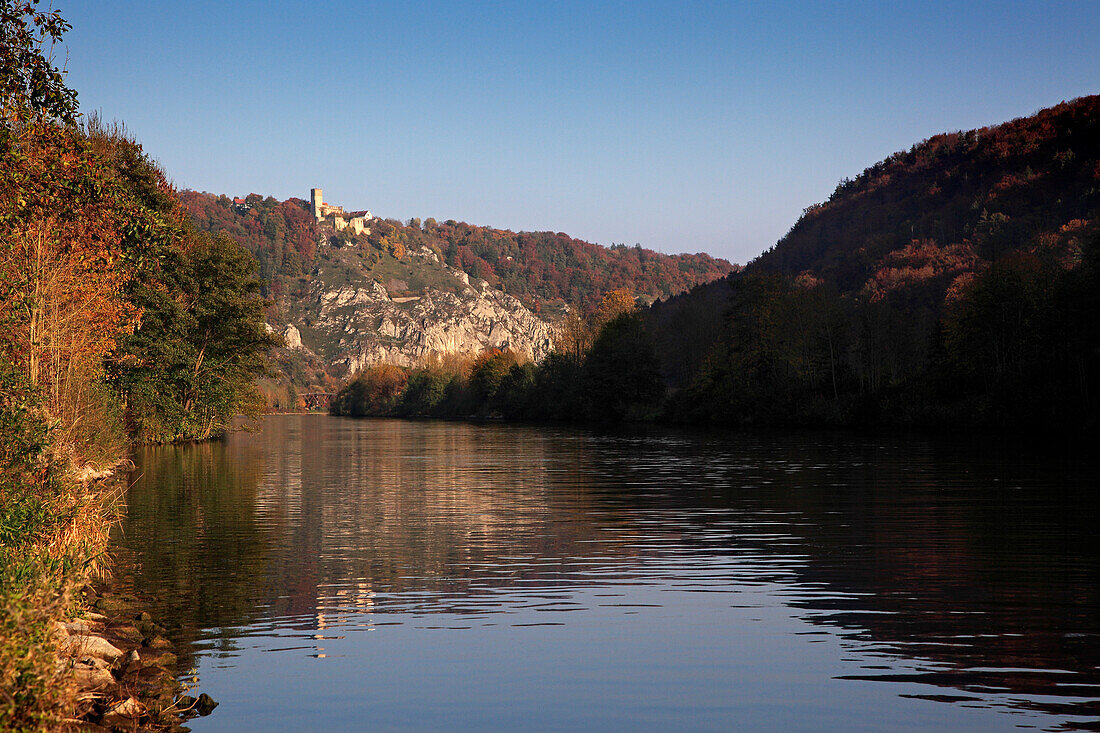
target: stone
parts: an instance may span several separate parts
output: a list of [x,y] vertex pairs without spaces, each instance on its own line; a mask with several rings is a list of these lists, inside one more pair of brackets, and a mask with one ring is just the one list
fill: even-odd
[[92,629],[88,623],[80,621],[75,621],[73,622],[61,622],[59,626],[63,627],[67,634],[72,635],[86,635],[90,633]]
[[115,684],[115,678],[109,670],[93,666],[76,665],[73,671],[73,677],[78,687],[84,690],[100,690],[104,688]]
[[80,658],[75,662],[75,666],[89,669],[93,668],[102,669],[110,669],[111,663],[99,658],[89,656],[85,656]]
[[95,601],[95,608],[108,614],[117,614],[126,610],[129,606],[128,602],[118,598],[106,597],[102,597]]
[[102,716],[101,723],[104,725],[121,727],[131,725],[148,714],[146,707],[134,697],[129,697],[113,705]]
[[159,652],[151,651],[141,655],[142,661],[149,664],[164,668],[170,668],[174,666],[178,660],[175,654],[171,652],[161,651]]
[[123,651],[106,640],[98,636],[80,635],[70,636],[66,649],[74,655],[90,656],[112,662],[116,661],[124,655]]
[[169,640],[159,635],[155,635],[143,641],[144,646],[154,649],[170,649],[173,645]]
[[207,716],[217,707],[219,703],[205,693],[201,693],[195,705],[195,709],[199,714],[201,716]]
[[141,642],[145,635],[133,625],[118,625],[108,628],[109,633],[121,639],[133,642]]
[[144,698],[151,694],[159,694],[164,691],[166,687],[174,684],[174,678],[167,670],[156,666],[144,666],[137,664],[127,668],[126,672],[120,680],[125,689],[140,695]]
[[301,339],[301,335],[299,329],[292,324],[288,324],[282,332],[286,344],[286,348],[301,350],[305,348]]

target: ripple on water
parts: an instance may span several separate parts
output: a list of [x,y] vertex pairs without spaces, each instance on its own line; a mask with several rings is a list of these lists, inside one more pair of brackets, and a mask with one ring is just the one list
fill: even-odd
[[332,729],[421,727],[510,728],[537,719],[544,728],[635,727],[878,730],[912,728],[1095,728],[1100,717],[1100,560],[1093,464],[1020,446],[808,434],[782,436],[656,431],[620,434],[453,423],[344,420],[319,416],[269,417],[262,433],[207,445],[140,450],[126,518],[114,541],[131,582],[160,599],[159,615],[174,624],[184,658],[223,706],[195,730],[255,724],[290,728],[306,709]]

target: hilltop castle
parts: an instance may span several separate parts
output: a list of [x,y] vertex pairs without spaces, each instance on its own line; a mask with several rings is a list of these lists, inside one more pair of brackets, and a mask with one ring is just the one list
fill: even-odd
[[369,210],[360,215],[348,218],[342,206],[331,205],[324,202],[321,188],[311,188],[310,197],[311,212],[318,223],[328,222],[338,231],[350,227],[355,234],[365,233],[369,234],[370,230],[365,225],[374,217]]

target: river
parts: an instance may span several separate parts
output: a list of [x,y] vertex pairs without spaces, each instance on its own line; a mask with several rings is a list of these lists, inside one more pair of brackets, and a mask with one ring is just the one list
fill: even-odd
[[795,730],[832,731],[1100,729],[1100,550],[1095,463],[1075,451],[994,440],[663,430],[612,432],[581,429],[294,415],[267,417],[262,431],[208,444],[143,449],[137,454],[127,513],[113,540],[121,581],[152,597],[153,613],[169,625],[190,682],[222,703],[212,715],[188,723],[193,730]]

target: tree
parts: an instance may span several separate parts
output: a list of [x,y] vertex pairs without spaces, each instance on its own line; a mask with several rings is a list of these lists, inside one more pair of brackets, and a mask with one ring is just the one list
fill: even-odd
[[555,349],[560,353],[573,359],[576,364],[580,365],[603,327],[608,323],[623,314],[635,311],[637,307],[636,302],[630,291],[624,288],[617,288],[606,293],[589,316],[585,318],[575,311],[570,311],[559,328],[555,343]]
[[490,349],[476,359],[471,370],[469,382],[472,393],[477,404],[483,409],[493,409],[497,407],[496,398],[502,382],[512,367],[517,364],[517,358],[514,352],[508,350]]
[[155,442],[205,439],[228,430],[234,414],[259,415],[264,403],[254,384],[255,378],[267,370],[266,350],[281,343],[280,337],[267,331],[255,259],[228,237],[190,233],[181,249],[168,252],[150,277],[133,294],[144,313],[141,326],[122,345],[123,356],[117,366],[115,379],[126,397],[133,428],[139,441]]
[[0,0],[0,103],[10,124],[11,117],[22,118],[41,116],[73,123],[77,114],[77,93],[64,85],[64,71],[53,65],[52,49],[70,27],[57,10],[45,11],[36,10],[40,0]]
[[444,399],[449,376],[437,370],[425,369],[416,369],[410,373],[406,388],[401,399],[400,410],[402,414],[409,416],[429,416],[438,414]]
[[635,311],[637,307],[635,298],[627,288],[616,288],[603,295],[589,320],[592,332],[598,334],[603,326],[621,315]]
[[360,373],[340,390],[332,409],[333,414],[359,417],[388,415],[394,412],[409,381],[409,373],[407,369],[387,364],[382,364],[370,368]]
[[607,323],[601,331],[587,357],[582,373],[583,389],[588,401],[587,409],[589,417],[602,421],[618,421],[631,416],[637,417],[654,410],[665,390],[659,376],[656,357],[642,320],[637,313],[624,313]]

